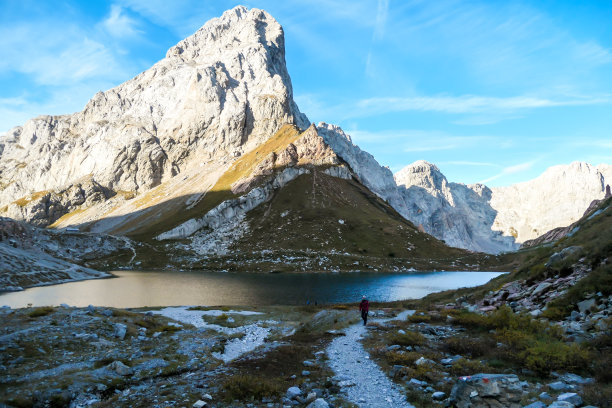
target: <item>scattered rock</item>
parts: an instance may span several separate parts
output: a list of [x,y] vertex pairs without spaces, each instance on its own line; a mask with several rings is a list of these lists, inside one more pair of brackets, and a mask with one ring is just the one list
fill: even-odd
[[552,283],[548,282],[542,282],[536,287],[532,293],[533,296],[537,296],[549,289],[552,285]]
[[192,405],[193,408],[203,408],[207,406],[207,403],[205,401],[199,400]]
[[293,399],[302,394],[302,392],[300,388],[296,386],[293,386],[288,389],[286,393],[287,398],[292,399]]
[[459,355],[455,355],[455,356],[447,358],[441,359],[440,362],[441,364],[446,365],[451,365],[463,358],[463,357]]
[[549,408],[575,408],[575,405],[570,403],[566,401],[556,401],[554,402],[547,407]]
[[446,395],[445,393],[440,391],[437,391],[432,394],[432,399],[436,401],[439,401],[444,399]]
[[110,364],[106,367],[113,371],[122,376],[128,376],[132,374],[133,373],[132,369],[120,361],[115,361]]
[[594,383],[596,381],[592,378],[585,378],[573,373],[567,373],[560,376],[559,377],[560,379],[566,383],[571,384],[577,384],[581,385],[590,384]]
[[120,323],[116,323],[114,327],[114,336],[122,340],[125,338],[127,327],[125,324]]
[[585,312],[590,310],[596,303],[596,299],[592,298],[580,302],[579,301],[577,305],[580,312],[580,313],[584,314]]
[[549,402],[553,400],[552,396],[546,392],[542,392],[539,396],[539,399],[544,401]]
[[551,390],[556,391],[563,391],[568,390],[571,388],[567,384],[561,381],[558,381],[548,384],[548,386]]
[[420,366],[420,365],[429,364],[435,364],[432,360],[424,358],[425,357],[421,357],[415,361],[415,365]]
[[522,397],[523,393],[518,377],[513,374],[478,374],[471,376],[461,377],[453,387],[449,399],[449,405],[455,405],[459,408],[466,408],[472,406],[507,406],[505,407],[517,406]]
[[316,392],[310,392],[304,400],[304,403],[308,403],[307,404],[314,401],[316,398],[317,400],[317,396]]
[[546,404],[540,401],[536,401],[522,408],[546,408],[547,406]]
[[329,408],[329,404],[322,398],[318,398],[307,406],[307,408]]
[[580,406],[582,403],[582,398],[576,393],[562,393],[564,394],[560,394],[557,398],[557,401],[564,402],[568,402],[576,406]]
[[582,251],[582,247],[578,246],[571,246],[565,248],[559,252],[552,254],[545,266],[548,267],[560,262],[565,259],[571,256],[579,253]]

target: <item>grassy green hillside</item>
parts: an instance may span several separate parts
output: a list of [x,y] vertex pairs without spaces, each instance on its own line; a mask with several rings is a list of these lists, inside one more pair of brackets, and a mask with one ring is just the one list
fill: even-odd
[[[302,175],[277,191],[270,201],[259,206],[246,215],[250,232],[235,242],[230,255],[220,258],[220,264],[231,264],[231,270],[270,271],[398,271],[413,268],[421,270],[459,269],[464,270],[471,269],[488,260],[488,256],[446,246],[443,242],[421,232],[411,223],[402,217],[388,204],[355,180],[347,180],[330,176],[312,167],[312,173]],[[211,261],[207,260],[202,266],[211,266]]]

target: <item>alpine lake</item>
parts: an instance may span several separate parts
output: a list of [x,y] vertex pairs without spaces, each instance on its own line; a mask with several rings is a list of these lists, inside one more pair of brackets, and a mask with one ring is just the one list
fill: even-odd
[[30,288],[23,291],[0,294],[0,306],[5,305],[15,308],[30,306],[56,306],[62,304],[80,307],[91,305],[121,308],[134,308],[160,306],[198,305],[209,306],[289,305],[344,303],[358,302],[364,294],[372,302],[383,302],[421,298],[433,292],[481,285],[498,276],[504,272],[455,272],[370,273],[363,272],[347,273],[246,273],[187,271],[124,271],[112,271],[113,278],[87,280]]

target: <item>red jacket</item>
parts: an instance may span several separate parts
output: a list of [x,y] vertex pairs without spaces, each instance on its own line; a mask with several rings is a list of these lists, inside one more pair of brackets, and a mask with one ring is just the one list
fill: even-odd
[[362,311],[368,312],[369,310],[369,302],[367,299],[363,299],[360,304],[359,306],[359,310]]

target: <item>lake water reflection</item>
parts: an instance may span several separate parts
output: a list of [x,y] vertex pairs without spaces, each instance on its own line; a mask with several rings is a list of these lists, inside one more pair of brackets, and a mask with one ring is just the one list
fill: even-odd
[[500,272],[430,272],[403,274],[369,273],[325,274],[308,273],[298,274],[245,274],[189,271],[115,271],[117,278],[74,282],[50,286],[33,288],[20,292],[0,294],[0,304],[15,307],[68,304],[72,306],[106,306],[123,308],[153,306],[200,305],[218,306],[225,305],[263,305],[284,304],[289,305],[304,304],[308,301],[322,303],[358,302],[364,293],[372,301],[390,301],[424,297],[430,293],[450,289],[480,285],[500,275]]

